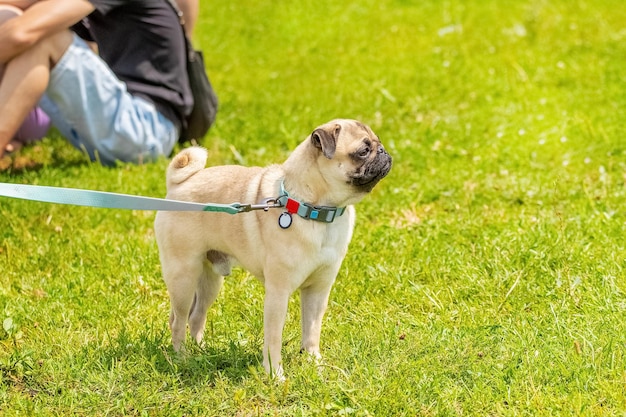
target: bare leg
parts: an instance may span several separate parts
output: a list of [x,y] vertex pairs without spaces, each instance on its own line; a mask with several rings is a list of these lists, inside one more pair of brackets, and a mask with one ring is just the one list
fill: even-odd
[[29,49],[6,63],[3,76],[0,82],[0,158],[3,154],[6,146],[13,137],[30,111],[34,108],[45,91],[47,87],[52,66],[57,62],[72,43],[73,35],[69,30],[65,30],[39,42]]
[[[1,25],[8,20],[17,16],[21,14],[22,10],[12,6],[8,5],[4,5],[0,4],[0,25]],[[5,65],[0,62],[0,82],[2,79]]]
[[[12,6],[8,5],[0,5],[0,25],[9,20],[21,14],[22,14],[22,10]],[[5,65],[0,62],[0,82],[1,84],[4,73]],[[0,158],[3,152],[0,150]],[[5,146],[3,149],[7,147]]]

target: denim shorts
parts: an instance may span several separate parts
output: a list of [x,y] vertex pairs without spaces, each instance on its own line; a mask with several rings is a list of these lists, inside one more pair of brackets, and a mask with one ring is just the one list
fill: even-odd
[[175,125],[158,111],[153,104],[128,92],[125,83],[119,80],[102,59],[90,49],[82,39],[75,35],[73,42],[56,65],[52,69],[47,89],[39,104],[42,109],[49,115],[53,125],[77,148],[86,152],[92,160],[98,161],[106,165],[111,165],[118,161],[139,163],[156,159],[160,156],[168,156],[177,142],[179,132]]

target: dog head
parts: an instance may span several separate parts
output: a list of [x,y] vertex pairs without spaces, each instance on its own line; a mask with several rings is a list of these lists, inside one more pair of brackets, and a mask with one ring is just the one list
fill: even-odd
[[364,194],[370,192],[377,183],[389,173],[392,165],[392,159],[383,146],[380,140],[370,128],[361,122],[354,120],[338,119],[325,124],[315,129],[310,136],[311,143],[318,152],[318,163],[324,176],[329,180],[342,181],[350,187],[355,194]]

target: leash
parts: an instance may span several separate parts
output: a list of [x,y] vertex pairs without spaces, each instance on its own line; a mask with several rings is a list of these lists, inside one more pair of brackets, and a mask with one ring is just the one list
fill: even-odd
[[278,208],[283,206],[275,199],[268,199],[260,204],[249,204],[235,203],[229,204],[199,203],[115,193],[80,189],[18,184],[0,183],[0,196],[43,202],[60,204],[106,208],[136,210],[177,211],[189,211],[222,212],[230,214],[235,214],[257,210],[268,210],[272,208]]
[[291,227],[293,213],[305,219],[326,223],[331,223],[345,212],[345,207],[314,206],[291,197],[284,187],[284,182],[280,182],[280,197],[265,199],[259,204],[243,204],[238,202],[230,204],[202,203],[156,198],[99,191],[70,188],[4,183],[0,183],[0,196],[43,202],[70,205],[104,208],[136,210],[221,212],[231,214],[235,214],[257,210],[267,211],[271,208],[285,208],[284,212],[279,216],[278,223],[283,230]]

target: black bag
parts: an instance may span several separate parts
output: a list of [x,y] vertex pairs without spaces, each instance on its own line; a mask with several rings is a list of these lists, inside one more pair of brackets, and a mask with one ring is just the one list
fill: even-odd
[[184,123],[179,140],[181,143],[189,140],[202,138],[208,131],[215,120],[218,107],[218,100],[215,92],[208,78],[205,68],[202,52],[193,48],[189,40],[186,40],[187,46],[187,72],[190,86],[194,101],[193,107],[190,114],[185,118]]
[[200,139],[206,134],[213,123],[214,123],[218,107],[218,101],[217,96],[209,80],[204,64],[204,60],[202,52],[194,49],[186,34],[184,27],[184,17],[175,0],[168,0],[178,17],[185,37],[187,74],[194,102],[191,112],[184,120],[179,139],[180,143],[194,139]]

